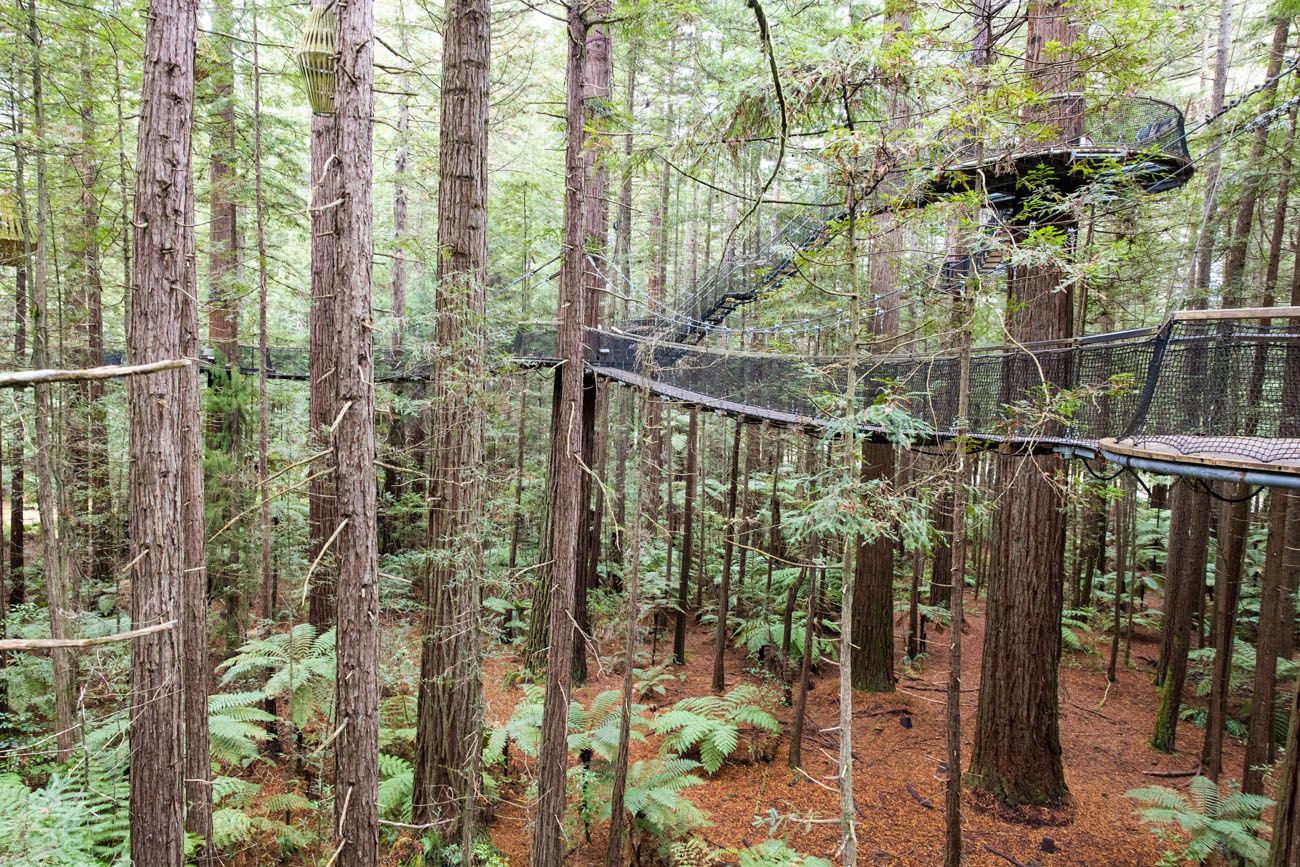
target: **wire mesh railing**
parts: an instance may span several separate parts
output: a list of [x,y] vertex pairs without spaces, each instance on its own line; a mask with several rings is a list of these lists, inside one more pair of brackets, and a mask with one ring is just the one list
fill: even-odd
[[[981,439],[1092,445],[1101,439],[1123,437],[1183,452],[1230,451],[1264,462],[1300,460],[1300,326],[1252,324],[1249,320],[1184,321],[1175,319],[1158,329],[1144,329],[1057,342],[979,349],[972,356],[970,404],[966,427]],[[821,425],[844,413],[845,359],[719,350],[594,329],[587,334],[587,363],[608,375],[645,382],[666,395],[759,419]],[[956,425],[959,358],[950,352],[927,355],[880,355],[863,358],[858,369],[858,392],[863,407],[887,394],[942,439],[952,435]],[[517,333],[513,355],[537,361],[555,357],[554,330],[538,325]]]

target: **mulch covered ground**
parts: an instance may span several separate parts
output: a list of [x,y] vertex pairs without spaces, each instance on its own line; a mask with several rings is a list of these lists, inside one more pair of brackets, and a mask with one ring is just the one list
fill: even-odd
[[[1075,865],[1093,867],[1152,867],[1164,849],[1136,817],[1135,803],[1122,795],[1131,788],[1156,784],[1179,785],[1187,778],[1157,779],[1143,773],[1194,769],[1204,732],[1185,722],[1179,726],[1179,753],[1165,756],[1147,747],[1158,699],[1144,658],[1159,654],[1155,639],[1138,634],[1132,650],[1136,668],[1121,671],[1118,682],[1107,689],[1105,668],[1109,643],[1098,638],[1100,653],[1067,655],[1062,666],[1060,688],[1062,746],[1071,801],[1064,809],[1011,816],[966,792],[963,808],[965,850],[971,867]],[[945,732],[946,633],[931,633],[930,656],[919,671],[901,671],[897,692],[889,695],[856,694],[854,708],[855,795],[859,810],[859,864],[931,866],[942,864]],[[686,792],[712,823],[698,835],[717,848],[744,847],[777,835],[800,851],[838,862],[838,825],[823,821],[839,816],[834,779],[838,749],[838,671],[829,664],[817,675],[809,698],[803,755],[807,777],[791,773],[786,764],[793,710],[781,707],[782,745],[771,764],[728,765],[702,785]],[[963,761],[969,760],[976,707],[984,618],[978,606],[969,616],[963,644]],[[518,867],[528,864],[529,814],[518,791],[493,811],[489,827],[493,839]],[[709,692],[713,643],[712,630],[696,629],[690,634],[686,680],[672,684],[666,698],[652,700],[658,706]],[[520,693],[504,683],[517,666],[514,658],[491,659],[487,674],[488,721],[495,724],[508,718]],[[591,844],[576,844],[566,864],[603,866],[606,836],[604,827],[594,830]],[[728,663],[727,687],[761,678],[739,651],[731,650]],[[620,677],[612,672],[597,676],[576,694],[585,703],[598,691],[619,687]],[[1240,778],[1243,750],[1229,738],[1224,765],[1228,776]],[[773,811],[786,818],[775,832],[753,821]]]

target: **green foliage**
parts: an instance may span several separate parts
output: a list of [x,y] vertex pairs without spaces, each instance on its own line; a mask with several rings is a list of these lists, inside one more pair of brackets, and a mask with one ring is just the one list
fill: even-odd
[[129,830],[127,772],[129,756],[125,727],[126,713],[116,713],[86,730],[83,750],[75,754],[72,761],[53,772],[44,786],[31,788],[16,774],[0,775],[0,863],[40,865],[126,865],[129,861]]
[[259,800],[262,786],[239,778],[218,777],[213,780],[213,843],[220,852],[232,853],[245,849],[255,849],[269,857],[285,857],[308,847],[313,834],[307,830],[311,815],[319,809],[319,805],[294,792],[282,792]]
[[783,840],[769,839],[757,846],[739,850],[737,854],[739,867],[831,867],[831,862],[824,859],[800,853],[790,847]]
[[124,790],[121,798],[110,798],[95,791],[73,776],[55,774],[42,789],[30,789],[14,774],[0,776],[0,862],[38,867],[92,867],[130,863],[127,844],[128,822]]
[[[576,700],[570,702],[568,718],[568,747],[570,752],[582,753],[588,750],[594,757],[609,763],[614,762],[617,757],[622,711],[620,690],[608,690],[600,693],[592,700],[590,708],[585,708]],[[631,740],[643,740],[647,722],[641,715],[645,709],[644,705],[632,704],[629,731]]]
[[261,691],[209,695],[209,728],[212,755],[214,759],[233,765],[245,765],[257,758],[259,746],[271,736],[264,724],[275,722],[277,718],[257,706],[265,699]]
[[653,694],[661,697],[665,695],[668,685],[685,680],[685,675],[668,670],[668,664],[664,663],[647,669],[633,668],[633,675],[634,679],[633,688],[634,695],[644,699]]
[[743,683],[721,696],[699,696],[683,699],[655,718],[651,727],[656,734],[665,735],[661,748],[661,752],[683,754],[698,750],[701,765],[708,774],[716,774],[725,761],[736,749],[740,741],[740,727],[744,726],[773,735],[780,734],[780,726],[770,710],[775,703],[772,697],[756,686]]
[[410,822],[413,787],[413,767],[410,762],[402,758],[380,752],[378,759],[378,765],[380,781],[377,798],[380,814],[384,818]]
[[1260,819],[1261,813],[1274,803],[1268,798],[1230,790],[1227,794],[1222,794],[1214,781],[1198,776],[1191,780],[1186,794],[1175,789],[1163,786],[1152,786],[1127,791],[1124,795],[1146,805],[1138,812],[1143,822],[1159,826],[1176,825],[1188,838],[1185,848],[1177,855],[1180,859],[1204,863],[1214,854],[1234,857],[1249,865],[1262,865],[1267,857],[1267,842],[1261,838],[1269,826]]
[[1069,609],[1063,611],[1061,623],[1062,646],[1067,652],[1082,653],[1092,652],[1092,648],[1079,633],[1090,633],[1090,620],[1096,616],[1096,610],[1091,608]]
[[311,624],[304,623],[293,626],[291,630],[249,640],[241,647],[236,655],[219,666],[223,671],[222,684],[250,683],[258,685],[262,698],[286,698],[289,705],[289,718],[299,729],[303,728],[314,713],[328,714],[332,710],[335,666],[335,632],[332,628],[318,636]]
[[[703,780],[691,773],[700,763],[677,756],[659,756],[629,764],[625,793],[625,809],[630,818],[633,832],[649,836],[661,842],[680,839],[690,832],[708,823],[702,812],[682,793],[686,789],[702,784]],[[612,775],[604,773],[589,774],[587,800],[598,805],[597,818],[609,819],[611,812]]]

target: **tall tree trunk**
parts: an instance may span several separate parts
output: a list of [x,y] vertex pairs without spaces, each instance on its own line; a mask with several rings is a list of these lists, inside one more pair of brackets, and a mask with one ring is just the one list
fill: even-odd
[[[896,545],[893,539],[883,536],[869,542],[860,538],[854,574],[857,585],[851,622],[853,688],[869,692],[892,692],[895,687],[894,667],[893,588],[894,561]],[[878,443],[867,440],[862,443],[862,479],[864,483],[892,479],[896,471],[894,446],[889,443]]]
[[[268,423],[269,412],[267,371],[268,349],[268,261],[266,243],[266,220],[262,166],[261,74],[259,65],[259,49],[256,31],[252,47],[254,104],[253,116],[254,148],[253,154],[255,223],[258,283],[258,401],[259,413],[258,436],[258,476],[260,523],[260,585],[258,595],[259,615],[269,620],[275,617],[275,603],[272,577],[269,448]],[[253,22],[256,29],[256,6],[249,6]]]
[[372,867],[377,861],[378,650],[379,646],[373,360],[372,355],[372,153],[374,13],[372,0],[337,0],[336,126],[333,159],[337,161],[339,181],[337,220],[336,307],[337,366],[334,375],[339,418],[334,443],[338,517],[336,548],[338,566],[336,606],[337,646],[335,773],[334,785],[335,833],[339,867]]
[[[1217,228],[1217,201],[1222,139],[1207,149],[1206,164],[1203,168],[1205,190],[1201,218],[1189,271],[1191,290],[1191,307],[1205,307],[1208,299],[1215,236]],[[1216,116],[1223,108],[1225,98],[1231,49],[1233,0],[1220,0],[1218,42],[1209,116]]]
[[[945,791],[945,830],[944,867],[960,867],[962,862],[961,809],[961,677],[967,535],[966,530],[966,486],[969,469],[968,451],[964,423],[969,414],[971,374],[972,307],[966,293],[961,291],[955,299],[955,315],[959,346],[958,399],[956,411],[955,464],[951,490],[944,499],[950,502],[952,511],[950,544],[951,558],[948,599],[950,615],[949,660],[946,701],[946,723],[947,775]],[[987,16],[978,21],[977,47],[986,43],[988,35]],[[980,12],[987,12],[986,0],[980,0]]]
[[[69,638],[69,618],[73,613],[68,583],[70,578],[71,527],[63,527],[63,515],[59,505],[59,488],[64,482],[56,473],[55,443],[50,431],[54,408],[49,384],[35,386],[36,459],[42,550],[51,637],[56,639]],[[27,34],[31,50],[32,74],[33,135],[36,158],[36,221],[34,263],[30,308],[32,321],[32,364],[37,369],[51,368],[48,287],[48,261],[51,242],[49,231],[49,197],[47,188],[45,122],[43,92],[42,37],[39,30],[35,0],[26,0]],[[68,650],[52,650],[57,759],[63,762],[70,757],[76,738],[73,722],[73,659]],[[24,193],[19,189],[20,207]]]
[[[81,264],[80,302],[84,310],[85,366],[103,365],[104,336],[101,265],[99,242],[99,206],[98,193],[100,162],[98,154],[94,77],[91,46],[84,40],[81,47],[80,82],[82,88],[81,117],[81,235],[79,239]],[[108,528],[112,519],[108,473],[107,418],[103,403],[104,385],[102,381],[91,381],[79,385],[79,396],[85,416],[85,446],[84,505],[86,566],[81,573],[97,584],[111,580],[112,565]]]
[[[417,824],[436,822],[448,840],[472,841],[479,751],[480,680],[477,644],[482,558],[480,486],[476,480],[482,461],[483,414],[481,388],[484,372],[487,246],[487,162],[490,38],[489,0],[456,0],[447,9],[444,42],[439,176],[438,275],[436,343],[439,347],[432,384],[434,448],[429,519],[429,543],[434,552],[424,583],[426,593],[412,814]],[[462,863],[472,861],[466,848]]]
[[[839,668],[839,750],[837,770],[840,813],[841,849],[846,864],[857,864],[856,807],[853,794],[853,666],[854,646],[853,623],[857,560],[862,541],[856,533],[846,533],[842,539]],[[859,481],[857,429],[859,416],[858,399],[858,336],[861,328],[862,301],[858,268],[856,178],[846,175],[848,220],[846,241],[849,276],[849,341],[844,398],[851,427],[844,437],[843,480],[847,490],[852,491],[854,483]],[[888,668],[892,669],[892,615],[889,621]],[[885,583],[890,603],[885,607],[892,613],[892,573]]]
[[562,422],[555,427],[559,442],[554,505],[553,565],[549,581],[549,646],[538,770],[538,797],[531,861],[535,865],[561,865],[564,853],[563,820],[566,800],[567,720],[574,638],[573,625],[574,587],[578,572],[578,539],[582,528],[581,467],[585,300],[583,240],[583,75],[587,28],[578,4],[569,4],[567,16],[566,121],[564,223],[564,256],[560,275],[558,344],[561,361],[557,407]]
[[[196,29],[196,4],[189,0],[150,0],[146,23],[142,101],[137,148],[130,325],[130,361],[135,364],[180,358],[185,354],[184,333],[185,294],[193,291],[191,154],[193,97],[193,51]],[[128,379],[131,552],[131,615],[134,628],[180,621],[187,556],[182,515],[184,456],[185,371],[169,371]],[[182,631],[177,627],[131,642],[130,814],[132,862],[143,867],[173,867],[183,861],[181,690]]]
[[686,446],[686,463],[684,475],[684,503],[682,523],[683,535],[674,637],[674,659],[679,666],[686,663],[686,642],[690,577],[694,548],[694,511],[698,487],[697,452],[699,414],[697,406],[690,409]]
[[1244,550],[1249,526],[1249,485],[1237,483],[1226,488],[1227,495],[1233,502],[1222,502],[1217,529],[1218,547],[1215,575],[1215,653],[1213,678],[1208,705],[1208,715],[1203,753],[1205,776],[1217,781],[1221,772],[1224,729],[1227,721],[1231,669],[1236,637],[1236,619],[1242,579]]
[[1151,744],[1156,751],[1171,752],[1175,749],[1177,727],[1186,675],[1193,612],[1200,589],[1206,553],[1209,497],[1190,480],[1180,480],[1170,487],[1170,519],[1165,599],[1165,632],[1170,642],[1167,667],[1161,682],[1160,703],[1155,722]]
[[1264,794],[1264,774],[1261,768],[1272,762],[1275,733],[1276,668],[1277,664],[1280,612],[1285,605],[1294,605],[1294,600],[1286,595],[1283,583],[1285,539],[1289,512],[1295,508],[1291,493],[1279,488],[1272,488],[1269,495],[1268,534],[1260,597],[1255,669],[1251,694],[1251,710],[1247,734],[1242,789],[1253,794]]
[[[1225,307],[1242,306],[1245,301],[1242,279],[1245,269],[1248,245],[1255,214],[1262,178],[1248,178],[1243,184],[1232,234],[1232,240],[1228,246],[1223,275],[1223,302]],[[1287,49],[1290,21],[1290,16],[1283,14],[1277,17],[1273,32],[1266,71],[1266,81],[1270,82],[1262,92],[1261,111],[1271,110],[1275,101],[1277,76]],[[1266,155],[1270,130],[1270,124],[1259,124],[1254,133],[1246,168],[1250,170],[1267,164]]]
[[722,692],[725,688],[725,655],[728,638],[729,603],[730,591],[730,574],[733,561],[737,529],[736,524],[736,513],[738,492],[740,444],[743,421],[738,418],[735,425],[731,451],[729,485],[727,501],[727,533],[724,543],[723,565],[718,594],[716,631],[711,686],[714,692]]
[[[628,578],[626,589],[625,635],[619,740],[611,796],[611,819],[606,858],[606,867],[620,867],[628,863],[623,844],[623,832],[626,784],[630,747],[630,726],[635,648],[639,624],[639,582],[642,528],[641,515],[648,489],[641,483],[635,499],[633,519],[629,527],[629,543]],[[649,462],[648,439],[641,436],[638,449],[639,453],[638,467],[643,471]],[[641,403],[643,416],[651,397],[650,390],[643,387]],[[692,432],[695,428],[697,414],[693,408],[691,415]],[[687,573],[684,559],[683,576]],[[680,611],[679,623],[683,622]]]
[[[618,293],[621,297],[620,314],[623,319],[628,318],[633,288],[631,279],[633,174],[632,163],[634,137],[630,129],[622,138],[623,163],[615,228],[615,243],[614,258],[620,278]],[[631,428],[631,398],[623,390],[619,390],[619,411],[615,442],[614,488],[617,498],[615,502],[616,548],[621,559],[623,547],[621,535],[626,530],[626,469]],[[634,115],[638,64],[638,45],[632,40],[629,44],[625,86],[624,108],[629,117]]]
[[[1057,695],[1065,540],[1062,460],[1054,454],[1019,456],[999,453],[999,474],[1008,492],[999,515],[1002,530],[1000,566],[990,577],[982,674],[971,768],[977,786],[1010,805],[1058,803],[1067,793],[1061,757]],[[1053,262],[1015,270],[1009,277],[1009,299],[1015,309],[1008,324],[1011,338],[1020,343],[1071,337],[1073,296],[1063,267]],[[1071,51],[1077,33],[1063,0],[1036,0],[1029,5],[1026,66],[1033,88],[1046,95],[1072,92],[1075,74]],[[1042,383],[1034,359],[1020,358],[1004,372],[1004,387],[1015,400],[1034,387],[1068,388],[1068,371],[1050,359],[1041,360]],[[1075,100],[1063,100],[1031,113],[1030,119],[1053,127],[1061,140],[1072,141],[1081,131],[1081,108]],[[1065,240],[1061,254],[1067,254],[1074,224],[1063,221],[1055,225]]]
[[[338,251],[339,189],[338,167],[334,160],[336,119],[334,115],[313,115],[311,133],[311,248],[310,253],[311,287],[309,371],[309,423],[313,451],[325,453],[310,464],[308,488],[309,559],[319,563],[309,586],[308,619],[319,635],[334,623],[337,551],[332,542],[338,522],[337,488],[333,456],[334,435],[330,431],[338,413],[336,371],[341,358],[337,349],[340,302],[336,294],[337,274],[334,261]],[[327,5],[333,0],[312,0],[313,8]]]
[[208,119],[210,134],[209,189],[209,274],[208,337],[210,345],[223,355],[226,364],[238,367],[239,306],[237,278],[238,258],[238,232],[235,190],[237,175],[235,166],[238,150],[235,110],[233,42],[234,18],[229,0],[216,0],[212,14],[214,34],[211,53],[213,60],[209,78],[213,102],[211,114]]
[[[599,556],[599,517],[594,506],[599,506],[600,498],[593,504],[593,473],[597,472],[596,424],[599,414],[599,390],[594,373],[584,370],[583,445],[582,459],[585,468],[580,479],[583,523],[579,541],[575,592],[574,679],[580,683],[587,679],[586,634],[590,630],[587,593],[595,574],[594,565]],[[587,328],[597,327],[601,319],[601,302],[605,287],[604,275],[608,270],[605,258],[608,218],[606,158],[597,136],[586,136],[583,142],[583,261],[585,292],[583,325]],[[599,22],[587,29],[583,61],[582,102],[584,130],[600,131],[604,127],[611,90],[612,56],[609,26]],[[609,18],[611,0],[595,0],[583,13],[598,21]]]
[[[206,550],[205,493],[203,456],[204,438],[200,378],[199,310],[196,291],[195,202],[191,153],[186,173],[189,186],[186,196],[186,288],[180,300],[181,349],[192,365],[182,372],[181,391],[182,506],[181,520],[184,543],[184,573],[182,581],[182,657],[184,733],[185,830],[199,841],[195,862],[206,867],[214,864],[213,829],[212,764],[210,752],[208,681],[210,674],[208,648],[208,580]],[[259,153],[255,150],[255,167],[260,174]]]
[[1285,748],[1285,760],[1279,770],[1273,828],[1267,867],[1292,867],[1300,861],[1300,688],[1293,695],[1290,705],[1290,723]]

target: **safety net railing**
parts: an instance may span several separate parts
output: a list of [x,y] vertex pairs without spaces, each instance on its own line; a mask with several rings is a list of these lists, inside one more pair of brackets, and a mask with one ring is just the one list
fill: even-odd
[[[1122,180],[1136,183],[1149,192],[1158,192],[1186,182],[1190,160],[1183,114],[1174,104],[1146,97],[1073,93],[1050,97],[1001,113],[994,113],[981,132],[982,152],[972,138],[945,134],[928,135],[930,143],[919,147],[903,145],[874,155],[875,171],[868,172],[858,196],[865,213],[927,205],[968,188],[977,156],[994,204],[1007,209],[1035,191],[1020,178],[1037,157],[1063,154],[1070,179],[1056,179],[1065,188],[1093,180]],[[729,254],[689,291],[675,308],[658,313],[658,336],[683,343],[696,343],[717,328],[735,309],[758,298],[798,273],[798,255],[827,245],[846,212],[842,203],[780,209],[753,218],[762,224],[752,233],[764,238],[754,252]]]
[[[996,441],[1095,444],[1099,439],[1121,437],[1161,444],[1168,449],[1206,451],[1221,445],[1266,463],[1300,458],[1300,326],[1259,324],[1243,320],[1201,322],[1173,319],[1161,327],[1056,342],[980,349],[972,354],[970,405],[966,428],[975,436]],[[844,413],[843,395],[847,379],[844,359],[719,350],[657,341],[642,336],[594,330],[587,333],[586,361],[600,372],[628,382],[644,382],[661,393],[753,418],[818,425]],[[958,356],[949,352],[926,355],[881,355],[862,359],[858,371],[860,401],[867,404],[886,394],[942,438],[953,435],[960,371]],[[517,357],[535,360],[555,357],[555,331],[542,325],[520,330],[513,349]]]

